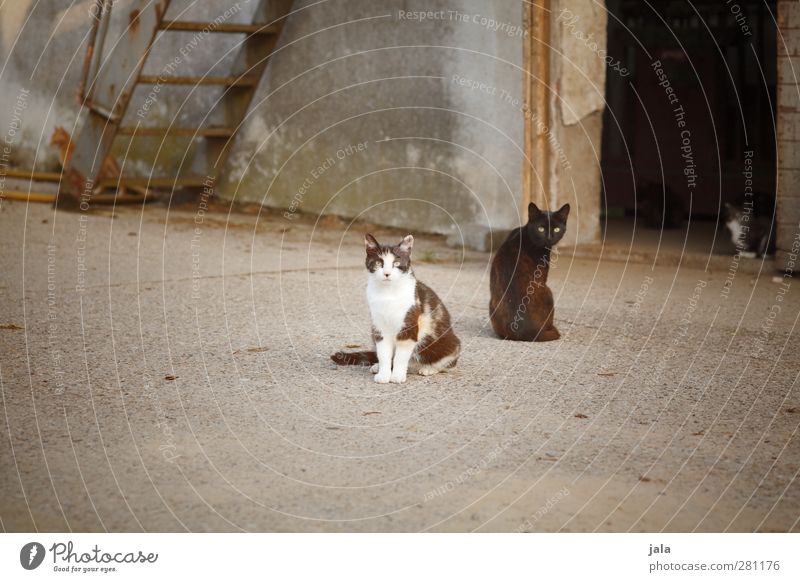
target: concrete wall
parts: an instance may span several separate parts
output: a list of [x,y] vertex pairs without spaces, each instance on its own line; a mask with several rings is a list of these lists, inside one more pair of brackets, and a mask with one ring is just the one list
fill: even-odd
[[798,76],[800,76],[800,4],[796,1],[778,0],[778,23],[779,29],[777,53],[778,57],[777,118],[777,154],[778,158],[777,203],[778,227],[777,240],[777,267],[797,271],[799,267],[797,263],[800,246],[800,89],[798,89]]
[[[296,212],[322,213],[361,218],[374,223],[450,235],[453,243],[483,248],[489,231],[502,233],[522,223],[522,169],[524,161],[523,66],[523,3],[433,0],[419,5],[402,0],[296,0],[275,56],[261,82],[253,109],[236,136],[218,191],[223,198],[260,203],[285,210],[290,221]],[[0,109],[0,128],[13,133],[3,164],[40,170],[57,170],[57,151],[48,145],[54,126],[61,125],[73,133],[78,113],[76,98],[93,0],[14,1],[0,7],[0,54],[6,66],[0,71],[0,95],[8,106]],[[553,32],[552,166],[553,203],[573,203],[570,242],[596,239],[599,184],[600,105],[588,93],[602,94],[603,62],[581,43],[567,42],[561,53],[562,32],[554,21]],[[156,75],[177,55],[182,55],[179,75],[226,74],[238,39],[228,35],[211,35],[192,44],[194,33],[160,33],[144,72]],[[206,167],[201,141],[141,139],[119,139],[113,151],[128,174],[202,173]],[[219,96],[219,88],[163,88],[142,118],[136,115],[152,87],[138,87],[124,123],[193,125],[200,122]],[[257,2],[229,0],[218,3],[173,0],[167,17],[185,20],[212,20],[232,6],[238,7],[228,22],[250,22]],[[562,5],[581,15],[581,27],[604,27],[605,12],[575,0],[554,1],[553,16]],[[116,0],[109,46],[129,11],[130,0]]]
[[0,100],[4,105],[0,110],[0,129],[4,134],[3,146],[8,146],[7,160],[11,165],[30,167],[36,162],[38,169],[57,169],[56,153],[47,144],[55,125],[71,126],[75,121],[78,107],[75,98],[83,55],[82,40],[89,28],[88,1],[70,8],[69,1],[37,3],[31,0],[4,3],[0,9],[0,58],[3,64],[0,74]]
[[[260,86],[253,112],[236,141],[220,189],[221,196],[286,209],[288,218],[296,211],[357,217],[380,224],[452,235],[456,244],[463,238],[472,246],[481,246],[487,229],[509,229],[519,224],[523,148],[522,85],[522,6],[519,2],[443,1],[412,3],[400,0],[348,0],[312,6],[312,1],[297,1],[285,26],[279,48]],[[408,11],[426,9],[424,17]]]

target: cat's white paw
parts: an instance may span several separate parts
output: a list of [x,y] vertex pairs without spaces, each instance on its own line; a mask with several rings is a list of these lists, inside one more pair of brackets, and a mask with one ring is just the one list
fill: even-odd
[[405,373],[399,374],[401,373],[395,373],[393,372],[391,376],[390,381],[394,383],[405,383],[407,378]]
[[370,369],[371,373],[376,374],[378,373],[379,369],[379,364],[373,364]]
[[377,383],[384,384],[389,383],[391,378],[389,373],[377,373],[374,377],[374,381]]
[[418,373],[423,376],[429,376],[438,373],[438,369],[432,366],[424,366],[419,369]]

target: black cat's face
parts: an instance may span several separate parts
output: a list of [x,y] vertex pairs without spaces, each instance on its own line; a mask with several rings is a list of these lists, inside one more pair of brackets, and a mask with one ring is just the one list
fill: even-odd
[[533,242],[535,246],[552,247],[560,241],[566,232],[567,220],[569,214],[570,208],[569,204],[566,204],[557,211],[553,212],[547,211],[542,211],[533,203],[529,203],[529,220],[526,226],[526,231],[529,239]]

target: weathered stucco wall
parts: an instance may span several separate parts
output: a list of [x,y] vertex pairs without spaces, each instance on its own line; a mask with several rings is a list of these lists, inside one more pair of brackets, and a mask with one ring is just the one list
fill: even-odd
[[[403,0],[296,0],[286,23],[278,51],[261,82],[252,112],[242,125],[221,178],[219,192],[225,198],[266,204],[286,211],[289,220],[298,212],[322,213],[361,218],[374,223],[450,235],[453,242],[483,248],[489,231],[502,232],[521,224],[522,168],[524,159],[523,66],[523,3],[435,0],[417,5]],[[14,133],[6,164],[51,171],[58,167],[56,150],[48,145],[54,126],[61,125],[73,132],[78,111],[76,97],[93,0],[17,1],[0,7],[0,47],[5,66],[0,72],[0,93],[7,107],[0,109],[0,124]],[[602,95],[604,66],[597,54],[571,35],[561,48],[564,31],[556,20],[562,7],[578,15],[581,30],[605,30],[603,4],[563,0],[553,3],[553,48],[551,201],[574,204],[568,242],[595,240],[598,231],[600,114],[597,95]],[[173,75],[226,74],[241,36],[160,33],[144,71],[155,76],[178,54],[182,60]],[[153,99],[151,86],[138,87],[124,124],[191,126],[200,122],[219,96],[221,88],[163,87]],[[128,174],[202,173],[205,167],[201,140],[139,138],[131,144],[120,138],[113,151]],[[244,0],[209,3],[173,0],[167,17],[184,20],[212,20],[234,6],[229,22],[250,22],[257,2]],[[109,45],[129,10],[130,0],[116,0]],[[222,122],[207,118],[208,125]]]
[[800,254],[800,90],[798,86],[798,76],[800,76],[800,2],[778,1],[778,20],[779,30],[777,52],[778,56],[777,121],[777,150],[778,164],[777,197],[777,246],[776,267],[795,273],[800,267],[798,261]]
[[380,224],[443,233],[478,247],[488,229],[506,229],[518,226],[523,152],[522,81],[522,10],[521,3],[469,1],[455,3],[439,0],[417,3],[395,0],[352,0],[311,6],[311,1],[295,2],[276,53],[260,86],[255,107],[233,149],[220,189],[221,196],[285,209],[289,218],[296,212],[327,213],[360,218]]
[[55,169],[57,162],[56,153],[47,144],[55,125],[72,126],[77,114],[76,94],[83,55],[83,39],[89,28],[88,1],[70,8],[68,1],[36,3],[32,0],[5,2],[0,10],[0,58],[3,64],[0,74],[0,99],[4,105],[0,110],[0,128],[3,132],[3,146],[9,147],[6,156],[8,165],[31,167],[35,161],[40,169]]

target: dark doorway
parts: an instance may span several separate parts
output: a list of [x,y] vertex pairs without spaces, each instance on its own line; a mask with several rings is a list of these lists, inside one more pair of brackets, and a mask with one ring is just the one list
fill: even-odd
[[628,217],[644,218],[642,204],[648,197],[668,215],[670,205],[679,206],[685,221],[716,221],[725,202],[740,201],[747,186],[774,199],[776,155],[775,143],[776,31],[774,1],[678,0],[607,0],[608,18],[607,58],[620,62],[608,68],[602,147],[602,169],[604,186],[602,214],[609,219]]

